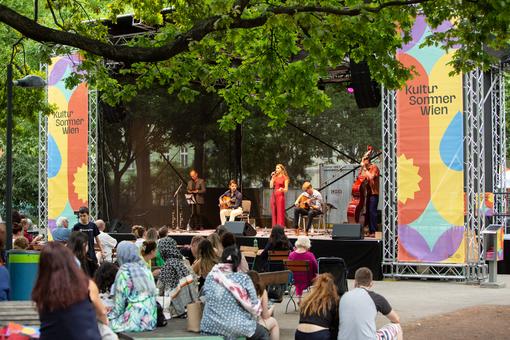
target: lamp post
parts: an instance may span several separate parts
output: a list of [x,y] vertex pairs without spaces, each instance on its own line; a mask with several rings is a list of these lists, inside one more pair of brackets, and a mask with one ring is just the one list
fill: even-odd
[[6,250],[10,250],[12,247],[12,233],[13,229],[12,220],[12,189],[13,185],[12,170],[12,140],[13,118],[13,85],[30,88],[43,87],[46,85],[45,80],[38,76],[33,75],[29,75],[19,80],[13,81],[12,76],[12,65],[10,62],[7,66],[7,124],[6,135],[6,193],[5,197],[6,225]]

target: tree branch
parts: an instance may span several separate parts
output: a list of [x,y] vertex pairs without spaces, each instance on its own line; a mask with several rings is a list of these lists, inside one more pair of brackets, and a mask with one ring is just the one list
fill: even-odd
[[[386,8],[390,7],[407,6],[427,2],[432,0],[395,0],[377,6],[363,5],[353,8],[345,7],[341,8],[312,6],[275,7],[267,9],[266,13],[256,18],[246,19],[234,16],[233,21],[228,27],[217,27],[216,23],[222,17],[216,16],[207,18],[197,23],[187,32],[178,36],[175,40],[159,47],[139,47],[115,46],[105,42],[78,34],[58,30],[41,25],[4,5],[0,4],[0,21],[15,29],[28,38],[40,42],[50,42],[74,47],[93,54],[117,61],[128,62],[154,62],[167,60],[177,55],[188,51],[190,42],[201,40],[210,33],[227,29],[245,29],[259,27],[266,23],[270,15],[294,15],[300,13],[321,13],[342,16],[357,16],[363,11],[377,13]],[[250,1],[240,1],[241,5],[246,4]]]

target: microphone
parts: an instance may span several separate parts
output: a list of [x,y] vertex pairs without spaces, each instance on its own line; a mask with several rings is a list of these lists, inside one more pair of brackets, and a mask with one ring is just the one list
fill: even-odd
[[271,174],[271,177],[274,177],[276,174],[274,170]]

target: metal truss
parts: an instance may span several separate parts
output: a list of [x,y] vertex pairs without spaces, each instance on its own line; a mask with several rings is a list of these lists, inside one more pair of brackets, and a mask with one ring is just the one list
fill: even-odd
[[[38,214],[38,228],[46,228],[48,225],[48,174],[47,168],[48,164],[47,144],[48,138],[48,121],[47,117],[44,113],[40,112],[39,115],[38,155],[38,200],[37,204]],[[48,73],[47,66],[44,64],[41,68],[46,74],[46,79],[48,79]],[[47,99],[47,89],[46,91],[46,101]]]
[[[488,127],[484,126],[484,105],[489,96],[491,105],[492,145],[492,157],[493,167],[491,175],[494,183],[493,191],[502,190],[504,177],[506,148],[503,73],[501,68],[494,68],[491,74],[491,85],[485,92],[484,85],[484,74],[480,69],[464,75],[464,132],[465,161],[464,166],[466,199],[465,240],[466,263],[453,264],[437,263],[415,263],[398,261],[397,180],[397,169],[396,150],[397,144],[395,91],[383,90],[382,124],[383,144],[383,165],[382,169],[383,201],[383,268],[385,276],[401,278],[449,279],[471,282],[479,282],[485,279],[488,273],[484,258],[483,240],[481,233],[485,228],[485,215],[480,211],[485,195],[485,131]],[[495,212],[501,212],[506,204],[502,195],[495,203]]]
[[492,69],[490,74],[492,91],[490,91],[491,99],[491,129],[492,143],[492,191],[494,194],[494,219],[493,223],[502,225],[504,222],[504,215],[507,214],[507,196],[505,192],[505,180],[506,158],[505,107],[504,103],[505,99],[505,94],[504,73],[501,65]]
[[98,210],[98,156],[99,152],[98,137],[98,94],[96,89],[89,89],[88,94],[89,115],[88,136],[88,203],[90,214],[95,220],[97,218]]
[[383,232],[382,236],[383,240],[383,263],[387,270],[387,274],[394,274],[392,264],[397,260],[397,191],[396,185],[397,181],[396,154],[396,92],[382,89],[382,151],[383,156],[382,163],[382,175],[383,215]]

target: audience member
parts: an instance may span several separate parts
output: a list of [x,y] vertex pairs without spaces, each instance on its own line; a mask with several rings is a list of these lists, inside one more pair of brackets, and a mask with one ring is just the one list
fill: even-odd
[[103,248],[104,256],[101,257],[101,252],[96,255],[103,260],[101,262],[105,261],[112,262],[112,256],[113,250],[116,246],[118,241],[107,233],[103,231],[105,231],[106,225],[104,221],[98,218],[95,223],[99,231],[98,239],[100,240]]
[[163,238],[167,236],[168,236],[168,232],[169,230],[167,226],[162,226],[158,231],[158,235],[159,239]]
[[69,223],[67,218],[65,216],[61,216],[57,218],[56,223],[56,227],[51,233],[52,236],[54,241],[67,242],[69,239],[71,232],[68,228]]
[[5,265],[3,258],[0,255],[0,301],[5,301],[9,300],[10,296],[10,278],[9,273]]
[[94,277],[94,281],[97,286],[99,291],[99,295],[108,312],[110,312],[114,305],[112,288],[119,268],[116,264],[109,262],[103,262],[96,271]]
[[274,313],[274,305],[269,308],[269,301],[268,294],[260,279],[258,272],[251,270],[246,273],[251,279],[254,285],[257,295],[261,302],[261,313],[257,321],[268,330],[270,334],[270,340],[279,340],[280,332],[278,323],[276,319],[272,316]]
[[239,250],[236,246],[230,246],[224,249],[220,263],[213,267],[206,279],[203,291],[205,299],[204,309],[200,327],[202,333],[210,335],[219,335],[229,339],[234,339],[240,337],[246,337],[249,339],[269,339],[269,333],[262,325],[258,324],[256,320],[261,312],[261,304],[258,298],[253,284],[249,276],[243,273],[237,271],[241,260],[241,254]]
[[155,228],[149,228],[145,234],[144,239],[147,241],[152,241],[157,242],[159,238],[159,234],[157,229]]
[[[40,340],[51,339],[74,339],[78,340],[85,339],[100,340],[101,336],[96,319],[98,312],[94,310],[92,291],[95,286],[77,266],[69,249],[57,242],[50,242],[41,250],[37,278],[32,294],[32,298],[36,305],[41,323],[40,332]],[[100,317],[105,324],[109,323],[105,315],[104,305]],[[98,305],[97,309],[101,309],[101,302],[95,301]]]
[[219,258],[216,254],[212,245],[210,241],[205,239],[199,243],[197,253],[198,258],[193,264],[192,268],[195,273],[199,278],[199,289],[202,287],[205,280],[211,269],[219,262]]
[[140,248],[143,243],[145,234],[145,229],[143,226],[139,225],[134,225],[132,228],[132,233],[135,235],[136,239],[135,243],[138,248]]
[[181,248],[180,252],[185,258],[189,260],[190,263],[194,263],[195,260],[197,256],[197,250],[198,244],[206,237],[199,235],[195,235],[191,240],[190,245],[189,247],[185,247]]
[[156,258],[157,247],[157,243],[154,241],[144,241],[140,250],[140,253],[147,265],[149,269],[152,273],[155,278],[157,278],[158,277],[160,273],[160,269],[158,269],[152,270],[152,260]]
[[[160,290],[160,295],[163,295],[165,299],[170,299],[170,304],[176,316],[185,314],[187,304],[194,302],[198,297],[198,292],[197,285],[192,274],[192,270],[186,265],[185,260],[177,248],[177,242],[169,236],[159,241],[159,249],[165,263],[161,270],[158,282],[158,287]],[[168,304],[166,302],[163,307],[165,308],[165,313],[171,313],[167,308]]]
[[94,222],[90,221],[89,210],[87,207],[80,207],[78,214],[79,218],[79,222],[73,226],[73,231],[78,231],[82,232],[86,234],[88,238],[88,249],[87,251],[89,259],[94,263],[94,271],[97,267],[98,261],[96,255],[94,247],[94,240],[98,246],[100,251],[104,256],[104,253],[100,239],[98,238],[99,232],[98,228]]
[[4,261],[5,261],[5,254],[6,236],[6,226],[4,221],[3,221],[0,216],[0,259]]
[[288,258],[290,260],[295,260],[308,261],[309,265],[309,269],[308,273],[302,272],[293,273],[294,277],[295,284],[296,290],[296,295],[301,298],[303,290],[309,287],[312,281],[316,275],[318,271],[318,265],[315,257],[313,253],[309,251],[311,247],[310,239],[306,236],[299,236],[295,243],[295,250],[291,252]]
[[[363,267],[355,271],[355,289],[347,292],[341,298],[339,307],[340,323],[340,328],[338,334],[338,340],[348,340],[383,339],[387,340],[394,339],[403,339],[403,333],[401,328],[398,314],[392,308],[385,298],[371,290],[373,286],[372,273],[369,268]],[[391,322],[376,331],[376,320],[377,312],[379,312],[386,316]]]
[[12,245],[14,245],[15,240],[19,238],[24,237],[23,234],[22,230],[23,230],[22,226],[18,223],[13,223],[12,230]]
[[95,263],[88,259],[88,254],[87,250],[88,246],[88,239],[86,234],[82,232],[78,231],[71,232],[71,234],[67,243],[67,246],[71,251],[74,254],[75,260],[84,272],[90,277],[92,277],[95,271]]
[[112,330],[116,332],[138,332],[152,330],[156,327],[157,318],[156,295],[156,289],[152,275],[139,255],[138,247],[130,241],[121,241],[117,247],[117,257],[120,267],[115,280],[114,287],[114,307],[108,315],[110,320]]
[[309,294],[304,297],[300,304],[300,314],[299,323],[295,333],[295,340],[331,340],[335,339],[338,331],[338,306],[339,300],[333,276],[327,272],[316,277],[312,288]]
[[218,257],[222,257],[221,256],[223,249],[223,247],[221,243],[221,238],[219,234],[215,232],[216,233],[211,233],[211,234],[207,236],[207,238],[211,243]]
[[27,239],[25,237],[21,236],[21,237],[16,238],[13,243],[13,249],[20,250],[27,250],[29,247],[29,243]]
[[293,246],[285,234],[285,231],[283,227],[279,225],[275,225],[272,229],[269,239],[264,249],[259,256],[260,260],[257,257],[257,265],[261,271],[267,271],[270,269],[268,260],[269,256],[269,251],[285,250],[292,251]]
[[[224,249],[230,246],[234,245],[238,248],[237,241],[235,235],[229,232],[227,232],[222,235],[221,240],[222,245],[223,249]],[[238,269],[236,270],[241,272],[246,273],[249,269],[248,263],[244,255],[241,252],[241,259],[239,267]]]

